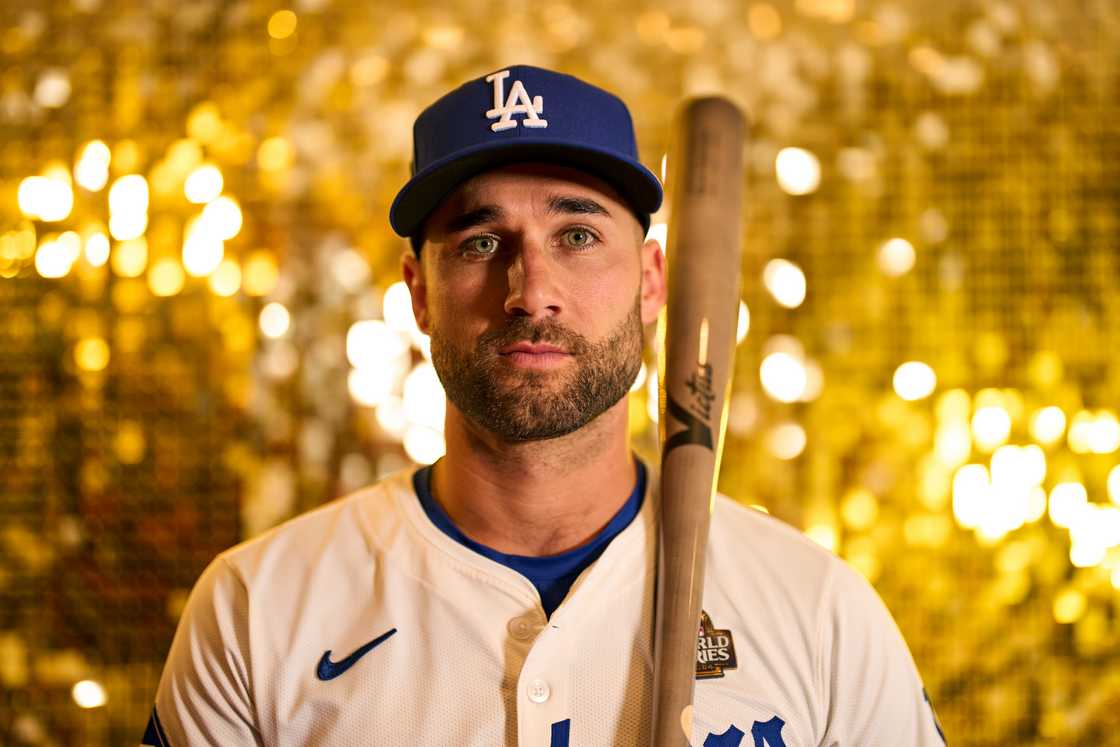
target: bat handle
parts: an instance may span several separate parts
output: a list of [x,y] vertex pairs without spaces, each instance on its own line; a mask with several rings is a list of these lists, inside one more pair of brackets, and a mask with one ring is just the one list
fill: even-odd
[[[655,673],[654,692],[653,746],[658,747],[680,747],[689,745],[698,629],[700,624],[704,566],[712,493],[709,488],[707,494],[691,495],[687,501],[675,501],[662,506],[663,519],[660,523],[655,659],[658,663]],[[711,449],[695,445],[685,445],[673,449],[665,458],[667,463],[671,460],[675,469],[668,470],[670,479],[676,474],[711,474],[714,468],[714,455]],[[689,489],[696,493],[695,484],[678,486],[678,490]],[[684,625],[673,621],[690,621]]]

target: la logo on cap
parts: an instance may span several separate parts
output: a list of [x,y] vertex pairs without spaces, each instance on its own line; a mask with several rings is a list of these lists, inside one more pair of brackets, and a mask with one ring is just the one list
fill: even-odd
[[504,92],[504,81],[511,75],[508,69],[488,75],[485,80],[493,85],[493,107],[485,113],[488,119],[501,118],[491,124],[491,130],[496,132],[517,127],[519,122],[511,117],[519,113],[526,116],[520,121],[524,127],[541,128],[547,127],[548,121],[537,116],[543,112],[543,97],[539,95],[531,98],[520,80],[515,80],[507,98]]

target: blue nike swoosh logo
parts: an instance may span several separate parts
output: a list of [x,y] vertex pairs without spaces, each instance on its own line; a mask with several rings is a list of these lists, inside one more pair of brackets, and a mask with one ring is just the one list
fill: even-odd
[[325,651],[318,663],[316,674],[319,680],[327,681],[337,677],[344,673],[361,658],[396,633],[397,629],[393,628],[360,647],[348,656],[336,663],[330,660],[331,650]]

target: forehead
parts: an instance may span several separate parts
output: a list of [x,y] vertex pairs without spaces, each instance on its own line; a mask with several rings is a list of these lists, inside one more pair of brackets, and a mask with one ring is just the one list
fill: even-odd
[[429,225],[438,226],[450,216],[483,205],[492,205],[509,209],[532,209],[546,207],[551,199],[557,196],[576,196],[590,198],[602,204],[614,219],[634,220],[629,208],[614,188],[602,179],[581,170],[554,164],[538,163],[525,163],[500,167],[477,175],[455,189],[436,209],[429,218]]

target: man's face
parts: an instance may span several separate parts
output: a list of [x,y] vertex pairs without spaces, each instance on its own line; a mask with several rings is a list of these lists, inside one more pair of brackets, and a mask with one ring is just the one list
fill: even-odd
[[405,275],[411,288],[418,324],[431,335],[433,363],[451,403],[471,421],[509,442],[554,438],[576,431],[625,397],[641,365],[642,326],[655,318],[664,296],[663,263],[656,244],[643,244],[639,223],[613,189],[598,179],[570,168],[542,165],[518,165],[485,173],[467,182],[442,203],[427,221],[421,268],[411,256],[405,258]]

